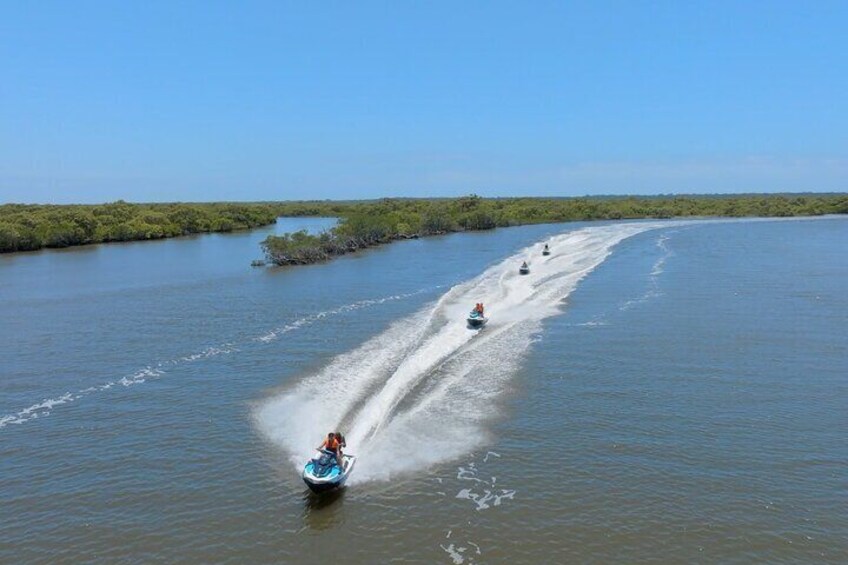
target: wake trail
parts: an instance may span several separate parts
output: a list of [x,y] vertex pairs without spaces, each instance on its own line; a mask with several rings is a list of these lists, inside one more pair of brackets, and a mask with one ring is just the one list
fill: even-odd
[[[293,464],[300,467],[327,431],[344,431],[350,451],[360,457],[352,480],[377,480],[460,457],[487,439],[485,426],[496,408],[545,318],[560,313],[562,303],[585,276],[603,262],[619,242],[646,231],[674,226],[675,222],[627,223],[589,227],[548,238],[552,253],[542,257],[542,241],[503,260],[474,278],[451,288],[437,300],[406,319],[398,320],[360,346],[331,360],[327,366],[287,389],[275,393],[254,408],[254,421],[261,432],[286,453]],[[467,328],[465,319],[472,305],[484,301],[490,322],[479,332]],[[426,449],[405,450],[404,457],[397,457],[398,446],[425,445]],[[518,265],[523,261],[530,263],[531,275],[519,276]]]
[[362,300],[296,319],[286,324],[238,342],[229,342],[207,347],[194,353],[149,365],[127,375],[84,388],[55,395],[13,412],[0,416],[0,430],[8,426],[22,424],[49,416],[56,407],[68,405],[95,394],[139,385],[151,380],[162,378],[175,367],[224,355],[228,355],[239,352],[245,347],[257,344],[267,344],[277,339],[282,335],[331,317],[413,297],[440,288],[436,286],[405,293],[392,295],[379,298]]
[[[821,217],[718,219],[624,224],[590,227],[553,237],[547,241],[557,246],[551,256],[541,257],[541,243],[527,248],[471,280],[450,289],[434,304],[417,313],[414,322],[404,321],[392,326],[360,348],[361,355],[354,352],[339,357],[320,374],[307,378],[294,391],[274,396],[256,413],[261,429],[297,461],[305,457],[316,433],[315,428],[356,423],[355,437],[362,445],[360,452],[365,453],[379,445],[383,438],[403,421],[403,413],[394,413],[426,379],[453,370],[453,375],[470,374],[452,358],[461,351],[469,358],[484,351],[490,360],[498,347],[514,348],[516,358],[530,345],[521,345],[533,323],[558,312],[558,305],[582,278],[602,262],[618,242],[639,233],[659,228],[722,223],[796,221],[845,221],[840,217]],[[58,393],[28,406],[0,416],[0,430],[50,416],[54,410],[99,393],[119,390],[164,377],[177,366],[239,352],[244,348],[273,342],[284,335],[328,318],[431,292],[442,287],[437,285],[402,294],[362,300],[299,318],[251,337],[210,346],[177,358],[147,365],[129,374],[85,388]],[[487,301],[489,314],[498,316],[485,329],[485,336],[506,332],[505,344],[481,336],[465,340],[446,327],[465,317],[472,304]],[[275,413],[274,409],[304,399],[308,401],[290,412],[301,414],[308,427]],[[666,259],[674,253],[666,246],[667,237],[661,236],[657,244],[665,253],[654,266],[650,275],[654,281],[663,271]],[[526,258],[533,269],[529,278],[518,277],[517,263]],[[315,400],[312,390],[319,383],[332,384],[332,391]],[[426,343],[437,362],[430,362],[423,353],[403,364]],[[493,372],[509,374],[509,359]],[[356,410],[363,407],[367,410],[360,418]],[[389,388],[385,386],[390,377],[396,380]],[[621,307],[627,309],[637,301],[630,301]],[[348,359],[348,364],[337,364],[338,359]],[[370,464],[363,462],[357,465],[360,470]],[[480,371],[473,371],[475,378],[480,378]]]
[[665,265],[668,260],[674,253],[668,245],[670,237],[669,233],[661,233],[655,244],[656,248],[660,250],[662,254],[654,263],[649,274],[649,287],[641,296],[627,300],[619,308],[620,311],[625,311],[644,303],[661,295],[659,284],[659,278],[663,273],[665,269]]

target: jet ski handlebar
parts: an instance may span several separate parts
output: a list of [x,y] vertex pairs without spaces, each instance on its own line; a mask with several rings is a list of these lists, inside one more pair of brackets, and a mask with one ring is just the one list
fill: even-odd
[[[317,452],[323,454],[331,456],[335,456],[336,454],[335,452],[325,449],[318,449]],[[345,453],[343,456],[345,458],[349,458],[354,457],[353,455]]]

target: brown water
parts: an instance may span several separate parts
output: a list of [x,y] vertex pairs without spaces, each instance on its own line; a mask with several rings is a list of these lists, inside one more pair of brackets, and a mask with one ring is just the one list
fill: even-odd
[[[321,265],[295,269],[251,269],[261,232],[0,256],[0,563],[140,562],[382,562],[460,563],[571,562],[848,563],[848,297],[848,221],[824,220],[534,226],[403,242]],[[360,460],[346,491],[317,499],[304,488],[297,470],[329,427],[342,426]],[[456,322],[480,295],[493,321],[477,335]],[[529,257],[532,274],[520,278],[515,269]],[[555,253],[543,260],[537,251],[548,240]]]

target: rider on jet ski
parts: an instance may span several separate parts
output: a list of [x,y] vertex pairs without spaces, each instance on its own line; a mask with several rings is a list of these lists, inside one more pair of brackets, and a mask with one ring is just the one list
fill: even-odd
[[476,304],[474,310],[476,312],[481,316],[484,316],[484,307],[482,302]]
[[337,463],[340,469],[344,470],[343,461],[342,446],[345,445],[343,435],[330,432],[322,444],[316,449],[329,451],[335,454]]

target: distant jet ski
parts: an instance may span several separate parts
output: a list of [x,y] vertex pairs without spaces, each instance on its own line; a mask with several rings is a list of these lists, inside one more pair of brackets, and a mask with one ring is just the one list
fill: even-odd
[[318,451],[317,456],[306,463],[302,475],[304,482],[314,493],[322,493],[342,487],[352,471],[357,457],[350,455],[343,455],[344,469],[339,467],[335,453],[323,449]]
[[488,319],[480,312],[475,309],[471,311],[467,319],[468,325],[473,328],[479,328],[483,326],[487,323]]
[[551,254],[548,244],[545,244],[544,249],[543,247],[542,255],[547,256]]
[[526,275],[530,273],[530,269],[527,263],[525,262],[524,262],[519,269],[519,273],[522,275]]

